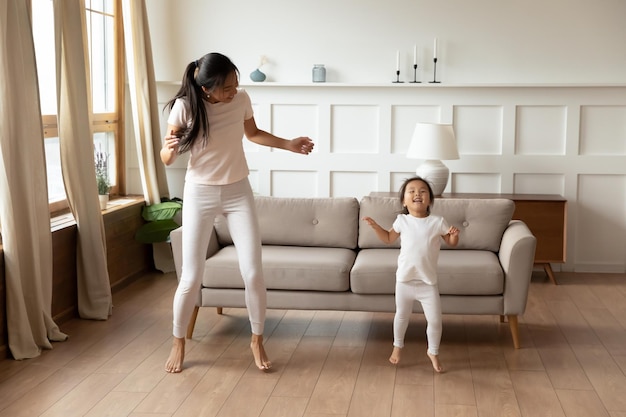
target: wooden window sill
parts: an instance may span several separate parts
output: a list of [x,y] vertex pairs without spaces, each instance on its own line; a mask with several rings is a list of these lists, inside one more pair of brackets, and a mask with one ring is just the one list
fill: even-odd
[[[104,217],[121,209],[135,205],[141,205],[145,204],[144,196],[134,195],[130,195],[128,196],[116,197],[109,201],[106,209],[101,211]],[[51,230],[53,233],[58,230],[76,225],[74,218],[71,212],[69,213],[59,214],[51,218]]]

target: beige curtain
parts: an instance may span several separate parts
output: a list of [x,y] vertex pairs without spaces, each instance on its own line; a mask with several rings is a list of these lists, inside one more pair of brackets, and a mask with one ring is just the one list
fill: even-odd
[[90,122],[91,106],[85,15],[81,0],[54,0],[57,76],[58,118],[62,173],[69,205],[77,224],[77,239],[78,311],[81,318],[106,320],[112,313],[112,296],[107,266],[105,232],[98,196],[95,176],[94,149]]
[[33,40],[27,0],[0,0],[0,222],[3,226],[2,233],[5,260],[7,297],[6,298],[9,346],[14,359],[24,359],[39,356],[42,348],[51,349],[50,341],[61,341],[67,338],[52,320],[51,313],[52,289],[52,245],[43,140]]
[[156,87],[149,30],[145,5],[145,0],[122,0],[122,6],[127,66],[133,121],[142,185],[145,200],[148,205],[160,202],[160,196],[169,196],[167,181],[164,167],[160,160],[159,154],[162,140],[160,135],[158,105],[156,95]]

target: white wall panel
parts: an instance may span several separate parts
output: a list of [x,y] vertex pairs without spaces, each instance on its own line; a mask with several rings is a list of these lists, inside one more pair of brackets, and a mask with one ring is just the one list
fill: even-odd
[[377,174],[374,172],[331,172],[331,197],[354,197],[360,200],[363,196],[368,195],[371,191],[377,187]]
[[251,187],[254,194],[258,195],[262,194],[260,191],[260,180],[258,171],[254,170],[250,170],[250,172],[248,178]]
[[377,153],[379,149],[379,107],[372,105],[334,105],[331,110],[332,114],[331,129],[332,127],[331,146],[331,152],[338,153]]
[[580,155],[626,155],[626,106],[581,106]]
[[388,191],[399,192],[400,189],[405,180],[412,177],[416,175],[415,171],[410,172],[397,172],[391,173],[391,183]]
[[503,133],[502,129],[503,123],[503,109],[499,106],[472,106],[460,105],[454,107],[454,124],[458,147],[461,154],[496,155],[502,153],[502,147]]
[[315,197],[317,188],[317,173],[309,171],[271,171],[271,193],[270,195],[278,197]]
[[530,106],[526,105],[517,107],[516,140],[516,154],[525,155],[561,155],[565,154],[566,126],[566,118],[567,110],[565,106]]
[[626,175],[580,175],[578,187],[579,194],[575,229],[576,237],[574,251],[577,269],[583,271],[624,272],[626,268],[625,254],[626,250],[626,200]]
[[499,174],[491,173],[453,173],[451,176],[451,182],[449,182],[446,192],[450,191],[460,193],[499,193],[501,188],[501,178]]
[[312,105],[276,104],[272,106],[272,119],[271,132],[277,136],[291,139],[296,137],[305,136],[313,138],[319,137],[319,127],[318,106]]
[[514,174],[514,187],[513,192],[523,194],[546,194],[565,195],[565,176],[562,174]]
[[441,119],[440,115],[441,111],[439,106],[392,106],[392,133],[391,152],[394,153],[406,154],[412,137],[416,122],[433,123],[439,123]]

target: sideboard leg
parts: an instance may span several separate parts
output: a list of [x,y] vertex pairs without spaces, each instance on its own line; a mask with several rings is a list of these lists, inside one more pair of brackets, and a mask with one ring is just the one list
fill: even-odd
[[551,267],[550,263],[544,263],[543,266],[545,272],[554,285],[558,285],[555,276]]

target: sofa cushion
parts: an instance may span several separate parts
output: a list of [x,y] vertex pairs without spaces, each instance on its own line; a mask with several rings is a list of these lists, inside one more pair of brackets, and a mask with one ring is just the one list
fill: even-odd
[[[432,213],[444,217],[449,224],[458,227],[460,231],[458,245],[453,249],[498,251],[504,231],[511,220],[515,207],[514,201],[506,199],[468,199],[443,198],[436,199],[432,207]],[[386,229],[391,228],[394,220],[401,211],[401,205],[398,197],[374,197],[366,196],[360,202],[360,220],[365,216],[371,217]],[[390,246],[380,241],[372,229],[361,220],[358,242],[360,248],[400,248],[400,238]],[[442,249],[448,249],[447,245],[442,240]]]
[[[458,250],[441,250],[438,265],[438,283],[440,295],[493,295],[502,294],[504,289],[504,274],[497,257],[493,252],[488,251]],[[399,253],[399,249],[364,249],[359,252],[351,273],[350,283],[352,292],[360,294],[394,294],[396,278],[397,260]]]
[[[333,291],[349,291],[349,275],[357,253],[353,250],[342,248],[331,248],[264,245],[262,249],[263,270],[266,287],[270,289],[292,290]],[[222,288],[244,288],[243,280],[240,273],[237,254],[234,245],[223,248],[206,261],[203,279],[203,287]]]
[[[290,198],[255,196],[255,200],[262,241],[263,245],[278,245],[341,248],[353,249],[357,247],[359,204],[357,199],[349,197],[327,198]],[[232,241],[225,219],[221,216],[216,219],[215,226],[218,240],[222,246],[231,245]]]
[[362,249],[375,248],[400,248],[400,238],[391,244],[386,244],[379,239],[373,229],[362,220],[367,216],[375,220],[383,229],[388,230],[390,229],[398,214],[400,215],[402,208],[398,197],[376,197],[364,196],[360,203],[358,247]]

